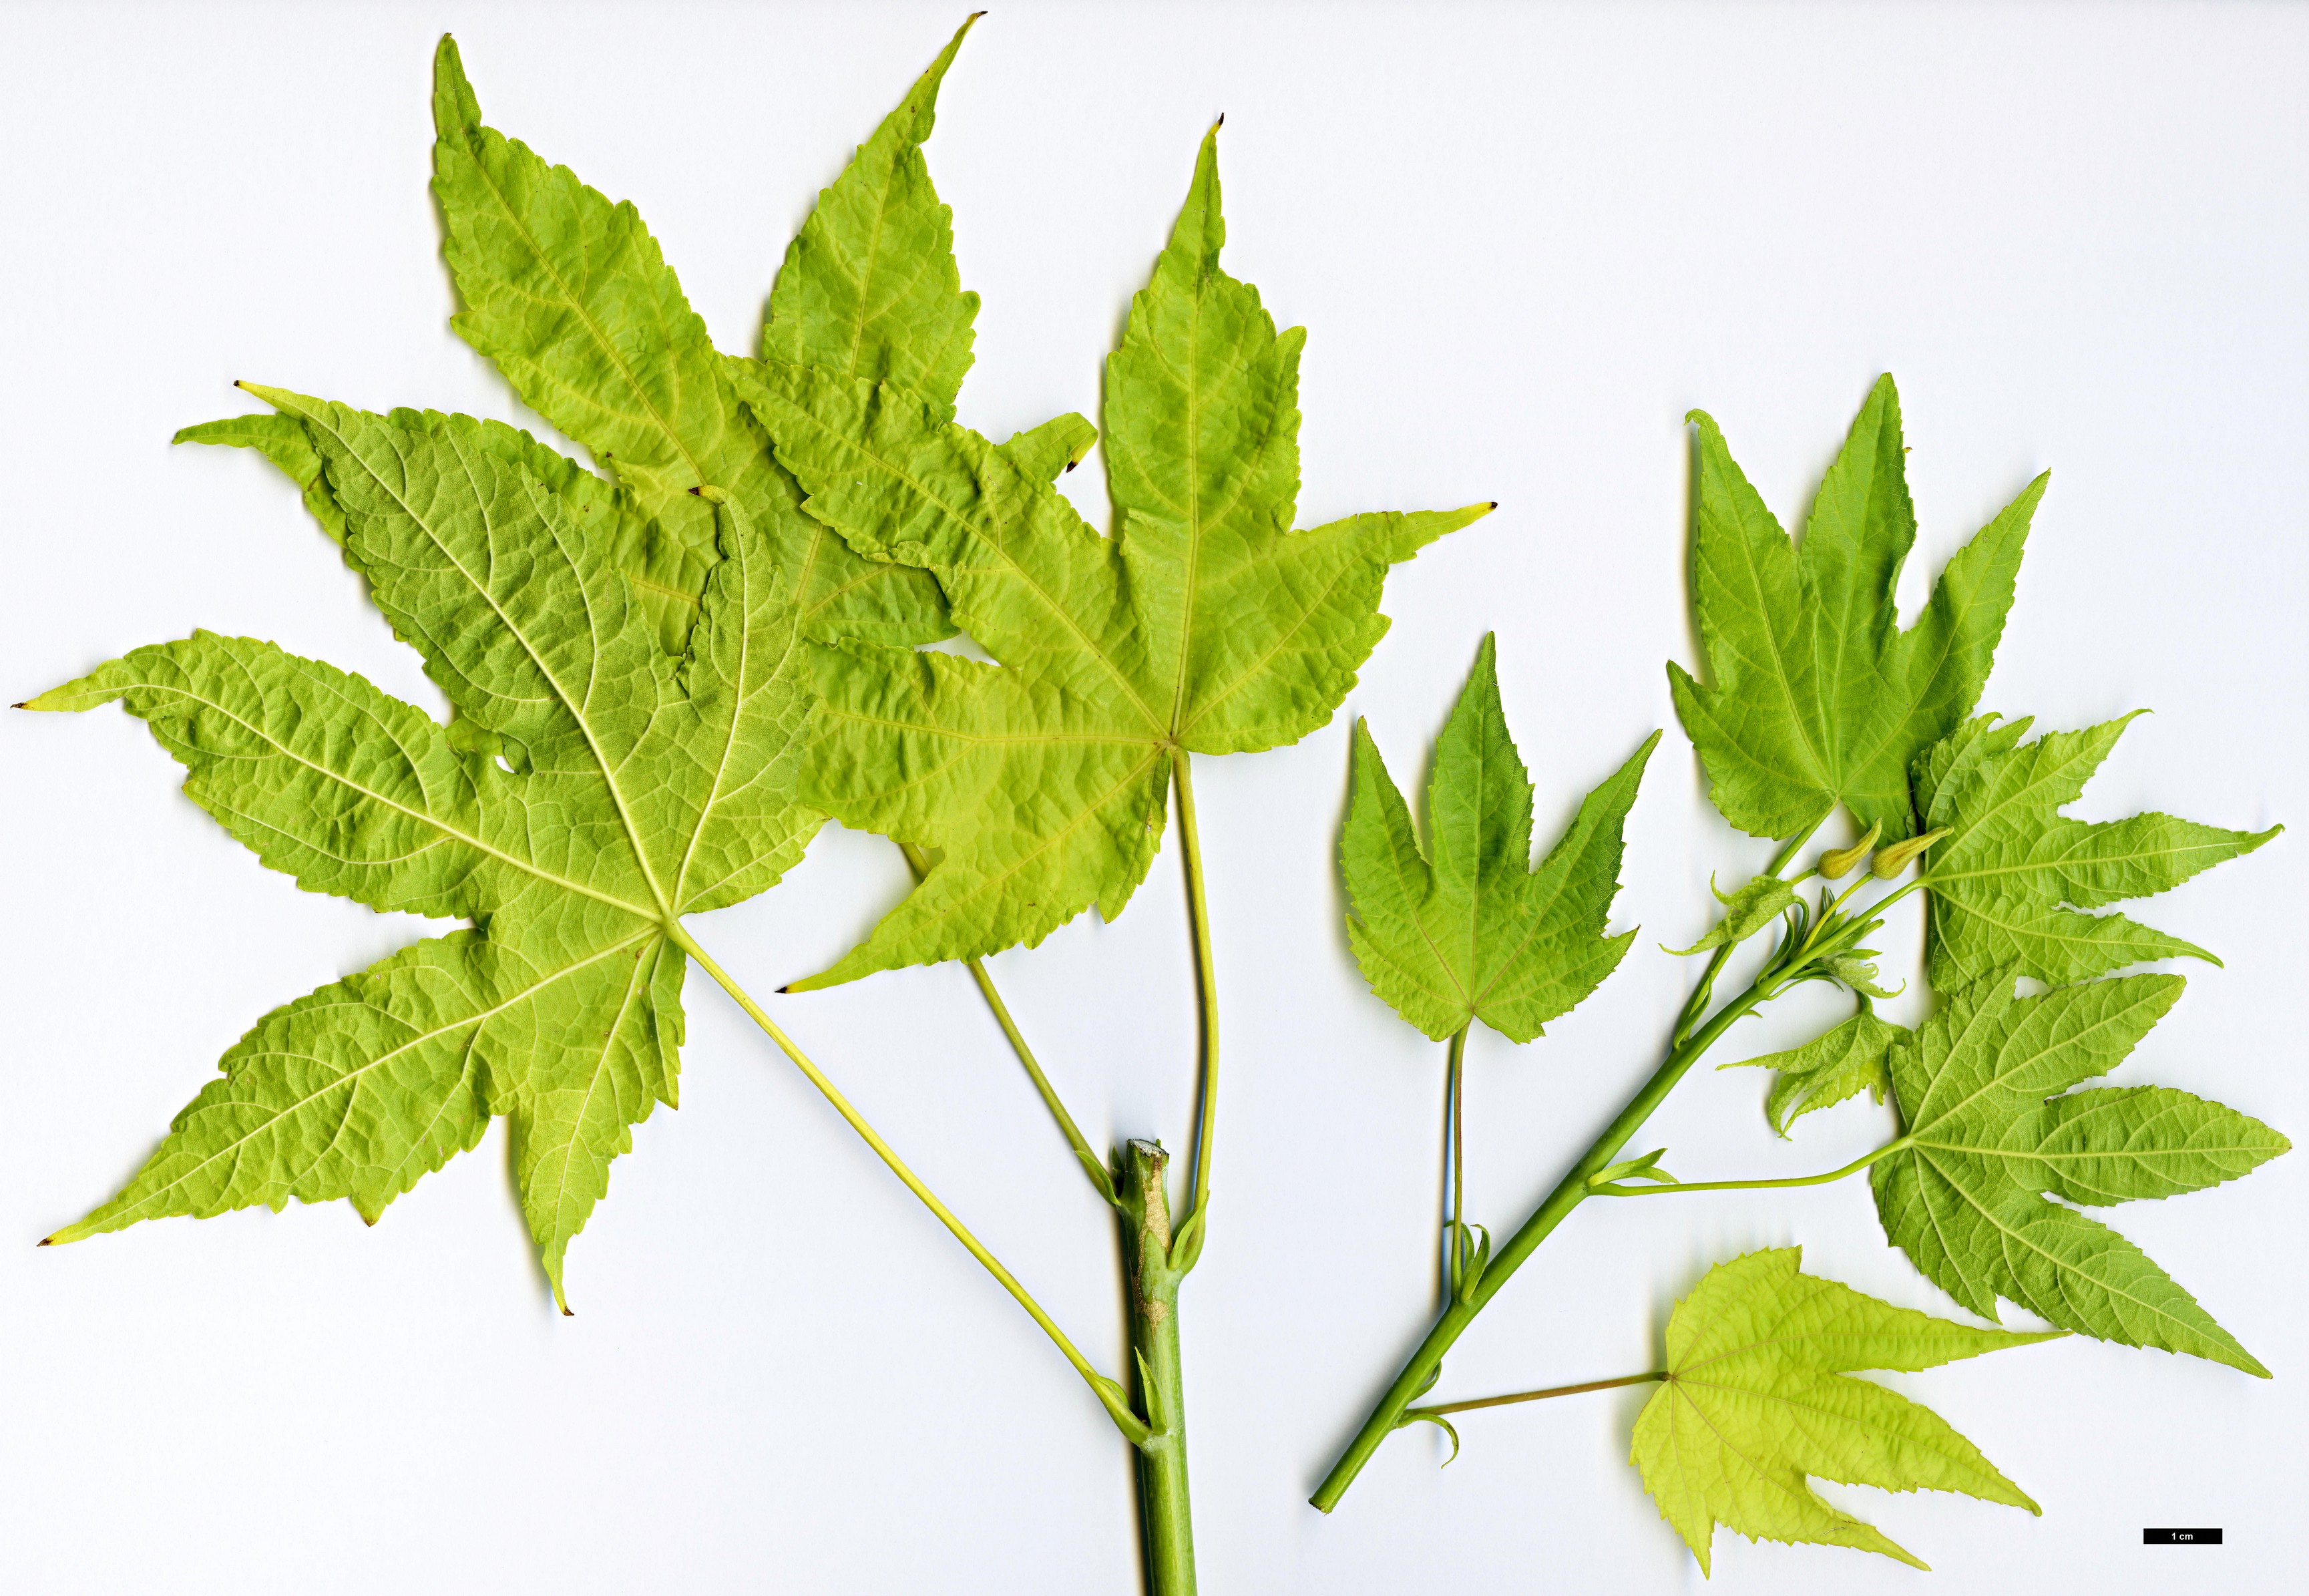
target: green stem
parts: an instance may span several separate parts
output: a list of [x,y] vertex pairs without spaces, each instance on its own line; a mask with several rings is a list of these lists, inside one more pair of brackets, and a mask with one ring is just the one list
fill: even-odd
[[1611,1183],[1593,1188],[1593,1195],[1634,1196],[1675,1193],[1787,1188],[1823,1184],[1841,1180],[1911,1145],[1913,1139],[1905,1135],[1836,1170],[1809,1176],[1767,1179],[1689,1183],[1628,1187]]
[[1460,1412],[1606,1390],[1667,1379],[1667,1370],[1656,1370],[1642,1374],[1527,1392],[1426,1406],[1405,1410],[1405,1420],[1434,1418]]
[[1157,1142],[1129,1141],[1124,1154],[1120,1208],[1126,1218],[1129,1332],[1137,1374],[1139,1403],[1149,1422],[1148,1434],[1137,1443],[1142,1509],[1142,1531],[1150,1596],[1193,1596],[1196,1585],[1178,1314],[1179,1286],[1185,1275],[1172,1259],[1174,1243],[1164,1183],[1167,1155]]
[[1175,755],[1173,770],[1200,1006],[1199,1106],[1191,1199],[1182,1227],[1206,1225],[1216,1116],[1219,1028],[1210,926],[1198,832],[1188,752],[1181,748]]
[[1472,1291],[1450,1303],[1310,1501],[1320,1510],[1330,1512],[1385,1438],[1400,1426],[1404,1413],[1431,1382],[1446,1352],[1525,1261],[1580,1202],[1591,1194],[1588,1180],[1609,1166],[1695,1062],[1734,1024],[1765,1000],[1758,985],[1751,985],[1670,1051],[1650,1078],[1492,1259]]
[[[1730,943],[1717,947],[1681,1012],[1672,1037],[1672,1046],[1683,1043],[1706,1013],[1715,980],[1734,950]],[[1765,874],[1778,876],[1795,854],[1835,811],[1830,809],[1786,843],[1775,855]]]
[[1127,1439],[1138,1445],[1148,1434],[1148,1427],[1132,1410],[1123,1388],[1096,1370],[1009,1271],[970,1231],[923,1183],[825,1075],[760,1007],[704,950],[678,921],[666,925],[668,937],[705,970],[804,1074],[886,1165],[1016,1301],[1091,1388]]
[[[1085,1175],[1104,1201],[1113,1205],[1117,1196],[1104,1163],[1096,1156],[1041,1067],[980,958],[967,958],[966,967],[1026,1072],[1033,1087],[1074,1152]],[[927,875],[930,864],[922,851],[910,843],[900,846],[918,881]]]

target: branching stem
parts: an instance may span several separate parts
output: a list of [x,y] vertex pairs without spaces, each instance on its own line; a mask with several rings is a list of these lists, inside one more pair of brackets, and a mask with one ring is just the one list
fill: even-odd
[[[1610,1165],[1698,1059],[1733,1025],[1768,1001],[1778,989],[1761,978],[1700,1022],[1708,991],[1729,950],[1718,949],[1680,1018],[1669,1049],[1656,1071],[1536,1209],[1493,1256],[1471,1292],[1454,1297],[1310,1501],[1321,1511],[1331,1511],[1387,1436],[1399,1427],[1407,1410],[1434,1379],[1444,1355],[1514,1273],[1570,1213],[1592,1193],[1587,1182]],[[1777,875],[1826,819],[1826,814],[1780,848],[1768,872]]]

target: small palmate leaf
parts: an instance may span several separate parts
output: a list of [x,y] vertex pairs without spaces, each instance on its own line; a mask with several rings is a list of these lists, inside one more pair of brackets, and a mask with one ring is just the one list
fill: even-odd
[[1717,924],[1691,946],[1682,950],[1665,950],[1682,958],[1716,948],[1736,946],[1766,926],[1797,901],[1795,883],[1774,875],[1758,876],[1728,895],[1710,885],[1711,893],[1725,909]]
[[385,418],[262,388],[324,456],[350,560],[456,709],[451,728],[355,677],[262,643],[204,634],[136,651],[27,706],[70,711],[120,701],[189,769],[185,791],[275,870],[377,908],[472,920],[480,928],[423,942],[270,1014],[248,1034],[120,1194],[52,1239],[65,1242],[151,1218],[346,1197],[370,1220],[422,1175],[478,1141],[491,1115],[510,1116],[523,1207],[558,1298],[565,1253],[654,1102],[674,1103],[684,956],[675,940],[679,915],[739,901],[771,885],[799,856],[820,817],[791,802],[790,765],[809,706],[783,673],[794,648],[794,618],[765,543],[731,501],[683,663],[665,656],[626,577],[586,534],[583,509],[532,470],[531,440],[497,424],[404,411]]
[[1428,1037],[1443,1041],[1476,1018],[1518,1043],[1528,1042],[1595,989],[1621,958],[1635,932],[1604,935],[1610,903],[1617,891],[1624,823],[1656,733],[1614,774],[1587,796],[1568,828],[1536,869],[1530,864],[1534,788],[1508,731],[1500,704],[1492,638],[1486,635],[1471,677],[1435,746],[1425,845],[1367,729],[1358,722],[1353,750],[1353,797],[1341,840],[1341,862],[1351,907],[1346,931],[1357,959],[1373,991]]
[[1637,1418],[1630,1458],[1661,1511],[1708,1573],[1713,1531],[1720,1523],[1751,1539],[1837,1545],[1872,1551],[1922,1568],[1927,1566],[1870,1525],[1834,1508],[1808,1486],[1807,1476],[1898,1491],[1936,1488],[2038,1512],[2037,1505],[1938,1414],[1881,1386],[1849,1376],[1864,1369],[1914,1371],[2058,1335],[1977,1329],[1897,1307],[1836,1282],[1800,1273],[1801,1248],[1757,1252],[1715,1267],[1675,1308],[1667,1325],[1665,1381]]
[[935,572],[957,621],[999,664],[853,643],[809,650],[823,727],[805,776],[805,794],[850,825],[940,851],[939,860],[856,950],[791,990],[825,986],[902,966],[978,956],[1039,940],[1093,904],[1111,919],[1135,891],[1159,845],[1174,760],[1183,753],[1249,751],[1293,742],[1328,720],[1387,624],[1375,609],[1388,567],[1489,509],[1362,516],[1295,533],[1298,330],[1278,334],[1253,290],[1218,267],[1223,234],[1215,137],[1205,143],[1187,205],[1108,367],[1104,408],[1110,490],[1121,519],[1112,540],[1098,535],[1049,484],[1062,459],[1045,428],[999,445],[948,421],[946,402],[890,383],[775,361],[731,363],[735,380],[809,495],[808,505],[864,556]]
[[1904,632],[1898,628],[1895,585],[1916,534],[1897,395],[1889,375],[1877,382],[1819,490],[1800,547],[1793,544],[1734,462],[1715,421],[1699,412],[1691,585],[1711,683],[1704,685],[1672,662],[1668,668],[1677,710],[1709,774],[1713,802],[1731,824],[1759,837],[1788,837],[1821,820],[1840,803],[1890,840],[1912,833],[1907,766],[1917,752],[1956,727],[1976,702],[2010,605],[2029,521],[2047,481],[2041,475],[1948,562],[1918,622]]
[[1890,1084],[1888,1058],[1894,1045],[1912,1034],[1906,1028],[1883,1020],[1865,1008],[1850,1019],[1799,1048],[1721,1064],[1718,1069],[1760,1067],[1778,1071],[1766,1101],[1766,1118],[1777,1134],[1786,1139],[1794,1120],[1808,1113],[1830,1107],[1866,1090],[1881,1105]]
[[2214,828],[2154,812],[2097,825],[2063,817],[2057,811],[2075,800],[2134,716],[2022,742],[2033,721],[2026,717],[2002,724],[1991,714],[1973,719],[1917,758],[1916,798],[1926,825],[1950,832],[1931,849],[1922,880],[1929,894],[1928,974],[1935,988],[1951,989],[2004,967],[2056,986],[2103,975],[2132,964],[2179,956],[2219,962],[2205,950],[2122,916],[2078,912],[2165,891],[2217,863],[2253,851],[2283,828],[2251,833]]
[[2067,987],[2018,1000],[2009,971],[1967,988],[1890,1055],[1892,1079],[1907,1130],[1901,1150],[1874,1164],[1869,1174],[1886,1237],[1962,1305],[1993,1320],[2000,1296],[2053,1323],[2101,1340],[2192,1354],[2265,1376],[2268,1371],[2131,1241],[2063,1203],[2100,1205],[2198,1190],[2242,1175],[2290,1147],[2284,1137],[2245,1115],[2173,1089],[2141,1087],[2068,1090],[2114,1069],[2183,992],[2179,976],[2145,975]]

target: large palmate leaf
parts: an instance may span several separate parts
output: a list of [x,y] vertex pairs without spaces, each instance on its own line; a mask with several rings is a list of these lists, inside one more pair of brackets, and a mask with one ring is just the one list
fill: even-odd
[[[787,575],[806,635],[913,644],[951,635],[942,595],[925,572],[859,558],[838,536],[799,510],[800,491],[771,455],[766,436],[732,392],[721,357],[633,205],[615,203],[483,123],[454,40],[444,38],[436,58],[434,191],[448,229],[445,253],[465,305],[451,325],[505,375],[525,402],[616,476],[615,524],[597,534],[612,562],[632,579],[669,652],[679,654],[716,551],[713,504],[724,498],[741,506]],[[828,191],[791,249],[774,297],[765,341],[837,369],[917,374],[966,366],[976,296],[961,292],[946,212],[932,192],[918,145],[930,132],[938,87],[970,24],[965,24]],[[318,454],[283,418],[257,416],[185,429],[178,439],[257,446],[297,481],[332,535],[341,535],[317,488]]]
[[1916,800],[1928,827],[1949,829],[1930,852],[1922,879],[1929,893],[1928,974],[1935,987],[1954,987],[2007,966],[2048,984],[2062,984],[2103,975],[2131,964],[2184,955],[2218,963],[2209,951],[2123,917],[2078,912],[2165,891],[2212,865],[2256,849],[2283,828],[2251,833],[2213,828],[2153,812],[2099,825],[2064,818],[2057,811],[2077,799],[2133,716],[2071,733],[2050,733],[2024,744],[2030,718],[1999,724],[1993,715],[1973,719],[1916,759]]
[[1104,410],[1110,490],[1121,519],[1112,541],[1097,535],[1048,484],[1055,465],[1087,443],[1088,423],[1058,424],[999,446],[949,421],[942,395],[776,360],[732,364],[737,381],[809,494],[808,506],[865,555],[935,572],[962,627],[1001,664],[855,644],[809,650],[824,727],[806,773],[806,794],[846,823],[941,851],[921,884],[836,966],[796,990],[1037,941],[1090,905],[1119,914],[1158,848],[1173,759],[1288,744],[1327,721],[1387,624],[1375,610],[1388,566],[1489,509],[1360,516],[1307,531],[1290,531],[1298,479],[1296,385],[1302,332],[1277,333],[1253,289],[1219,269],[1223,234],[1215,135],[1204,143],[1188,204],[1107,367]]
[[1353,797],[1341,841],[1341,861],[1352,909],[1346,927],[1357,960],[1375,992],[1431,1039],[1445,1040],[1476,1018],[1520,1044],[1586,997],[1615,967],[1635,933],[1604,934],[1610,904],[1617,891],[1624,823],[1656,733],[1619,769],[1587,796],[1568,828],[1535,870],[1530,863],[1534,788],[1509,733],[1500,703],[1492,638],[1485,636],[1471,678],[1437,742],[1428,797],[1428,840],[1425,846],[1363,723],[1357,724],[1353,756]]
[[1918,622],[1898,629],[1894,589],[1916,532],[1907,486],[1898,400],[1889,375],[1878,381],[1820,486],[1800,546],[1794,546],[1734,460],[1714,420],[1699,412],[1691,586],[1711,682],[1705,686],[1672,662],[1668,668],[1678,714],[1708,769],[1714,803],[1733,825],[1757,837],[1790,837],[1843,806],[1891,841],[1914,831],[1907,782],[1910,759],[1958,725],[1978,699],[2011,599],[2029,521],[2048,479],[2040,475],[1947,564]]
[[1927,1566],[1872,1526],[1831,1506],[1809,1487],[1807,1476],[1897,1491],[1936,1489],[2038,1511],[1972,1444],[1933,1411],[1875,1383],[1849,1377],[1856,1370],[1915,1371],[2054,1336],[1971,1328],[1882,1302],[1833,1281],[1800,1273],[1801,1248],[1757,1252],[1715,1267],[1675,1308],[1667,1325],[1665,1378],[1637,1418],[1631,1456],[1648,1491],[1708,1574],[1714,1528],[1721,1524],[1755,1540],[1839,1545],[1878,1553],[1922,1568]]
[[2179,976],[2140,976],[2062,988],[2032,999],[2015,999],[2009,972],[1967,988],[1890,1055],[1891,1076],[1908,1132],[1900,1149],[1869,1172],[1886,1236],[1959,1303],[1992,1319],[2000,1296],[2053,1323],[2105,1340],[2194,1354],[2265,1376],[2268,1371],[2131,1241],[2063,1203],[2097,1206],[2198,1190],[2239,1176],[2288,1149],[2286,1138],[2246,1115],[2175,1089],[2144,1087],[2067,1089],[2114,1070],[2182,993]]
[[719,507],[721,554],[705,580],[686,661],[665,656],[626,578],[584,527],[585,508],[536,470],[539,446],[502,424],[402,411],[386,417],[259,388],[319,448],[343,524],[346,555],[457,712],[450,728],[353,676],[260,642],[207,635],[141,649],[30,704],[51,711],[122,702],[189,770],[186,792],[270,864],[307,887],[390,910],[473,920],[478,929],[421,943],[272,1013],[248,1034],[120,1194],[52,1239],[68,1241],[147,1219],[346,1197],[370,1221],[420,1176],[478,1141],[492,1115],[510,1116],[522,1204],[558,1297],[566,1248],[605,1189],[609,1166],[656,1102],[674,1103],[683,967],[678,918],[758,893],[797,858],[820,818],[790,800],[791,751],[809,715],[806,698],[783,677],[794,646],[794,614],[765,543],[734,500]]

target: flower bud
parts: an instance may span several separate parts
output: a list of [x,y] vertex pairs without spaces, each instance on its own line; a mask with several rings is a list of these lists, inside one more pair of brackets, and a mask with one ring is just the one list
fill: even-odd
[[1881,820],[1873,823],[1859,841],[1846,848],[1826,851],[1820,856],[1816,866],[1818,876],[1826,880],[1839,880],[1869,855],[1881,832]]
[[1930,846],[1950,834],[1950,828],[1939,828],[1917,837],[1907,839],[1878,852],[1872,867],[1873,875],[1880,880],[1890,880],[1898,875]]

